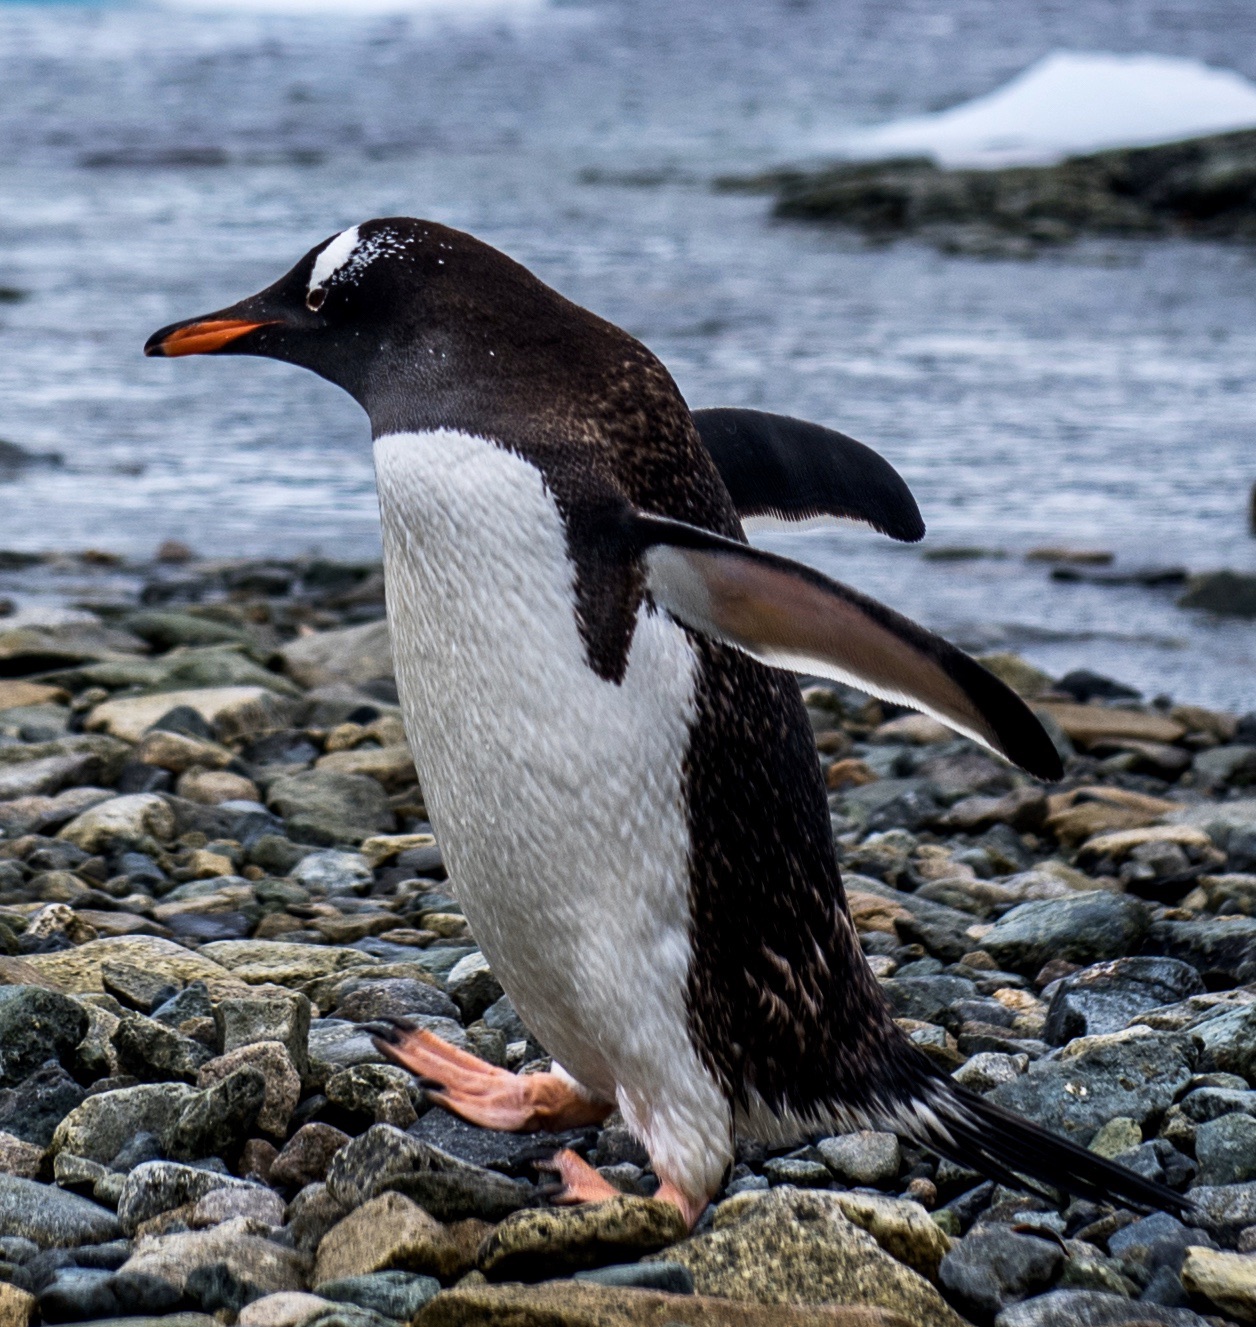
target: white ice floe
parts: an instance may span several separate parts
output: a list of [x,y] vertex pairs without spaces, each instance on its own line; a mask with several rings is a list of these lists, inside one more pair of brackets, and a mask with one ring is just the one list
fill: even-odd
[[1256,126],[1256,85],[1233,71],[1213,68],[1191,59],[1164,56],[1056,52],[1041,59],[995,91],[939,113],[918,116],[846,134],[825,144],[826,150],[864,159],[930,155],[942,166],[993,166],[1048,163],[1070,155],[1113,147],[1147,145]]

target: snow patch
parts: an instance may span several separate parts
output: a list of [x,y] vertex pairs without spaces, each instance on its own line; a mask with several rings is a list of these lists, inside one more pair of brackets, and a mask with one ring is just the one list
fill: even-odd
[[1044,57],[995,91],[940,113],[918,116],[846,134],[825,144],[823,150],[865,160],[928,155],[945,167],[995,167],[1019,164],[1048,164],[1068,156],[1115,147],[1150,145],[1256,126],[1256,85],[1233,71],[1213,68],[1193,59],[1164,56],[1057,52]]

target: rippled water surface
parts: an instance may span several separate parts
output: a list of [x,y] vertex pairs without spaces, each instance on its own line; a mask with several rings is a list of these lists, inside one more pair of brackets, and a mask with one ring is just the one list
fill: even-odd
[[1054,584],[1023,552],[1046,542],[1108,547],[1122,563],[1256,569],[1245,509],[1256,468],[1256,263],[1248,251],[1182,243],[1091,243],[1030,264],[945,257],[913,244],[875,250],[837,232],[770,223],[765,199],[712,191],[712,178],[798,156],[836,126],[936,108],[988,90],[1051,49],[1147,50],[1195,56],[1256,77],[1256,9],[1243,0],[1071,4],[1001,0],[789,0],[625,0],[558,6],[520,0],[383,14],[284,1],[278,14],[186,3],[174,7],[0,4],[0,283],[28,297],[0,305],[0,437],[65,459],[0,485],[0,548],[104,548],[141,555],[172,535],[205,552],[373,554],[377,521],[365,420],[334,388],[294,369],[257,360],[144,361],[139,348],[156,325],[230,302],[270,281],[320,238],[367,216],[408,212],[470,229],[512,253],[569,296],[631,329],[666,360],[692,404],[745,404],[810,416],[878,445],[912,483],[931,531],[924,548],[977,545],[1004,557],[939,562],[857,530],[764,536],[775,547],[814,562],[973,646],[1016,648],[1054,671],[1085,664],[1176,696],[1248,710],[1256,704],[1256,626],[1177,610],[1171,591]]

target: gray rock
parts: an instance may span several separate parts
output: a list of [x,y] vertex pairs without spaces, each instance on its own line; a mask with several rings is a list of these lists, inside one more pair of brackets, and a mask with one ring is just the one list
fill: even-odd
[[1175,1003],[1204,992],[1204,985],[1196,969],[1180,960],[1162,957],[1129,957],[1097,964],[1063,979],[1055,989],[1049,1008],[1044,1036],[1052,1045],[1062,1045],[1075,1037],[1111,1033],[1120,1030],[1139,1014],[1156,1007]]
[[1166,1110],[1191,1077],[1196,1052],[1191,1037],[1180,1034],[1155,1034],[1137,1027],[1125,1032],[1077,1041],[1054,1058],[1035,1061],[1024,1076],[993,1088],[987,1099],[1025,1116],[1085,1147],[1108,1118],[1127,1116],[1140,1123]]
[[1233,744],[1196,752],[1192,766],[1196,779],[1196,785],[1205,788],[1215,788],[1229,783],[1248,784],[1256,781],[1256,746]]
[[293,775],[284,775],[272,782],[268,791],[268,805],[285,819],[290,836],[298,841],[330,846],[339,843],[359,843],[374,833],[392,831],[394,819],[381,784],[369,776],[310,769]]
[[308,1040],[309,1055],[312,1060],[322,1061],[339,1069],[361,1064],[382,1064],[387,1062],[386,1057],[375,1046],[372,1033],[358,1024],[330,1018],[312,1020]]
[[537,1193],[530,1185],[517,1183],[492,1171],[469,1166],[465,1169],[443,1171],[433,1170],[414,1172],[391,1177],[378,1186],[379,1193],[386,1190],[400,1193],[416,1203],[439,1221],[452,1222],[472,1218],[494,1223],[525,1207],[537,1205]]
[[0,1235],[21,1237],[32,1241],[42,1248],[68,1247],[116,1239],[121,1231],[113,1213],[93,1202],[55,1187],[0,1173]]
[[975,999],[979,994],[976,985],[965,978],[949,975],[940,974],[928,976],[893,977],[881,983],[882,989],[897,1016],[936,1024],[958,1032],[961,1019],[950,1007],[959,1001]]
[[0,1130],[28,1142],[44,1147],[49,1145],[60,1121],[83,1101],[85,1092],[54,1059],[29,1076],[15,1088],[0,1089]]
[[383,1190],[387,1181],[398,1175],[431,1170],[446,1171],[467,1170],[466,1164],[426,1142],[387,1124],[376,1124],[335,1154],[327,1170],[326,1186],[331,1197],[348,1209],[356,1208]]
[[[372,1065],[353,1065],[332,1075],[326,1082],[324,1092],[330,1102],[346,1110],[379,1118],[378,1113],[382,1097],[399,1095],[411,1101],[418,1097],[421,1090],[414,1078],[409,1072],[394,1064]],[[416,1116],[413,1110],[408,1114],[410,1123]]]
[[1178,958],[1192,965],[1204,976],[1236,977],[1241,967],[1256,960],[1256,917],[1228,917],[1191,921],[1156,921],[1148,928],[1142,948],[1144,952]]
[[994,1320],[994,1327],[1150,1327],[1210,1327],[1208,1320],[1185,1308],[1172,1308],[1092,1290],[1055,1290],[1003,1310]]
[[213,1171],[166,1161],[150,1161],[137,1166],[126,1177],[118,1207],[118,1220],[124,1233],[132,1236],[140,1224],[163,1212],[198,1201],[210,1192],[221,1189],[251,1190],[256,1187],[241,1179]]
[[1190,1029],[1202,1048],[1200,1059],[1201,1067],[1235,1074],[1249,1080],[1256,1076],[1256,1004],[1228,1010],[1197,1024]]
[[446,989],[461,1011],[463,1021],[468,1023],[480,1018],[488,1008],[503,996],[502,987],[493,974],[486,958],[478,950],[459,960],[446,976]]
[[266,1041],[278,1041],[284,1046],[297,1069],[303,1076],[308,1072],[308,1051],[311,1020],[311,1003],[304,994],[294,994],[288,997],[234,997],[223,999],[214,1007],[213,1014],[224,1054],[243,1046]]
[[440,1283],[436,1278],[406,1271],[385,1271],[320,1283],[314,1287],[314,1292],[326,1299],[355,1305],[375,1312],[387,1318],[408,1322],[440,1291]]
[[57,1270],[50,1283],[39,1292],[40,1313],[46,1322],[53,1323],[98,1318],[116,1317],[119,1307],[113,1288],[113,1274],[110,1270],[73,1267],[65,1267]]
[[1130,896],[1095,890],[1057,899],[1032,901],[1017,906],[1000,919],[982,941],[982,947],[1002,967],[1029,974],[1036,973],[1049,959],[1058,958],[1084,964],[1122,957],[1138,946],[1149,926],[1151,913],[1147,903]]
[[128,1010],[123,1012],[112,1039],[123,1072],[143,1079],[161,1081],[176,1079],[191,1083],[195,1082],[200,1068],[213,1057],[213,1052],[199,1042],[179,1034],[161,1022]]
[[1212,1247],[1213,1242],[1204,1230],[1186,1226],[1170,1214],[1158,1212],[1122,1228],[1109,1237],[1108,1244],[1111,1256],[1120,1259],[1142,1285],[1164,1268],[1175,1276],[1180,1271],[1187,1247],[1194,1245]]
[[248,1137],[256,1122],[265,1100],[267,1078],[255,1067],[247,1066],[234,1071],[220,1081],[201,1091],[185,1106],[168,1134],[167,1145],[170,1156],[177,1159],[194,1159],[236,1151]]
[[[340,998],[339,1006],[330,1017],[357,1023],[367,1022],[386,1017],[412,1017],[416,1015],[426,1015],[455,1019],[460,1019],[460,1010],[453,1000],[435,986],[414,979],[392,978],[375,981],[365,980],[350,982]],[[486,1010],[484,1016],[487,1023],[490,1010]]]
[[21,1081],[53,1057],[71,1065],[74,1050],[87,1032],[88,1018],[84,1008],[70,997],[35,986],[0,986],[0,1087],[12,1085]]
[[[361,1025],[330,1018],[314,1020],[311,1025],[309,1044],[311,1057],[339,1067],[347,1067],[360,1064],[380,1064],[388,1062],[375,1045],[372,1032]],[[464,1050],[470,1049],[464,1029],[451,1019],[421,1015],[411,1015],[409,1020],[417,1026],[432,1031],[443,1040]]]
[[887,1184],[897,1178],[901,1162],[900,1144],[896,1136],[889,1133],[870,1131],[860,1131],[855,1133],[822,1139],[816,1146],[827,1166],[837,1178],[847,1184],[875,1186]]
[[1242,1229],[1256,1224],[1256,1180],[1242,1183],[1216,1186],[1200,1185],[1191,1189],[1188,1195],[1194,1206],[1198,1224],[1223,1241],[1233,1240]]
[[293,1241],[294,1247],[303,1252],[312,1255],[327,1232],[351,1210],[332,1197],[324,1183],[310,1183],[300,1190],[289,1206],[287,1229]]
[[1032,1295],[1050,1285],[1063,1264],[1064,1254],[1058,1243],[1026,1234],[1019,1234],[1004,1226],[989,1225],[978,1228],[964,1238],[953,1243],[940,1265],[939,1280],[955,1304],[970,1317],[988,1320],[1006,1306]]
[[1256,576],[1224,569],[1192,576],[1185,591],[1177,601],[1180,607],[1201,609],[1211,613],[1251,618],[1256,616]]
[[308,890],[330,896],[363,894],[370,888],[374,877],[370,863],[359,853],[334,850],[323,850],[307,854],[292,871],[292,878]]
[[1256,1178],[1256,1118],[1246,1114],[1229,1114],[1200,1125],[1195,1133],[1195,1152],[1199,1167],[1197,1178],[1199,1184],[1212,1186],[1234,1184]]
[[164,1140],[187,1105],[197,1097],[196,1090],[182,1083],[141,1084],[89,1096],[60,1123],[52,1141],[53,1154],[64,1151],[109,1164],[133,1136],[144,1131]]
[[[773,1185],[788,1185],[797,1188],[827,1188],[832,1180],[829,1167],[822,1162],[801,1157],[769,1158],[763,1165],[763,1176]],[[608,1169],[603,1167],[603,1174],[608,1174]]]

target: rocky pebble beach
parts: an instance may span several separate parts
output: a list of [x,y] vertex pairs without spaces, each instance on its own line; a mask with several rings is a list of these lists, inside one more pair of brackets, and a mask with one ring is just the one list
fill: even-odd
[[[404,1016],[494,1063],[526,1073],[549,1065],[476,948],[432,834],[398,712],[378,568],[325,562],[203,561],[169,546],[158,563],[121,569],[100,555],[31,566],[79,584],[80,610],[42,625],[27,611],[0,623],[0,1327],[122,1319],[171,1327],[624,1326],[840,1327],[1179,1327],[1256,1322],[1256,718],[1144,698],[1097,672],[1051,679],[1011,654],[986,661],[1039,709],[1067,760],[1064,782],[1044,788],[929,720],[827,685],[806,688],[850,904],[867,956],[910,1039],[966,1086],[1191,1197],[1187,1220],[1005,1188],[884,1132],[818,1137],[784,1150],[744,1141],[723,1189],[692,1235],[660,1204],[644,1152],[619,1121],[558,1136],[496,1134],[454,1119],[372,1043],[379,1019]],[[561,1144],[585,1155],[624,1196],[589,1208],[555,1208],[542,1162]]]

